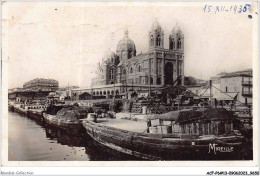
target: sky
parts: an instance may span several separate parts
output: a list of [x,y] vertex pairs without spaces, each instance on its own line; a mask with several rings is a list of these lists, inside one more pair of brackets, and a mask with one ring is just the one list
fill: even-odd
[[[88,87],[90,84],[98,63],[109,49],[115,51],[118,42],[124,35],[124,30],[127,28],[129,32],[129,36],[135,43],[138,54],[147,52],[148,48],[148,35],[153,22],[157,19],[159,23],[164,31],[164,44],[165,48],[169,48],[169,36],[173,27],[177,24],[184,34],[184,72],[185,76],[192,76],[201,79],[208,79],[212,76],[224,71],[229,72],[252,68],[253,19],[248,18],[249,13],[254,17],[254,6],[245,13],[224,12],[214,13],[214,6],[223,4],[212,4],[212,12],[204,12],[203,7],[207,4],[203,3],[84,3],[80,2],[76,3],[69,2],[63,3],[46,2],[44,3],[18,3],[12,2],[3,4],[3,33],[4,43],[7,47],[4,51],[8,58],[2,58],[7,60],[8,66],[8,88],[21,87],[25,82],[35,78],[52,78],[58,80],[61,87],[69,85],[76,85],[82,87]],[[226,8],[231,8],[232,3],[225,3]]]

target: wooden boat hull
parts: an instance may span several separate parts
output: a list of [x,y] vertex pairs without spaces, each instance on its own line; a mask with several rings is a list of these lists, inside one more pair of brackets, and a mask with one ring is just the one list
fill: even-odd
[[43,121],[44,120],[43,117],[43,111],[40,111],[28,110],[28,114],[27,112],[28,117],[36,120]]
[[104,124],[92,122],[88,120],[84,120],[82,123],[85,128],[87,133],[95,140],[100,143],[110,148],[129,155],[147,160],[208,160],[227,159],[233,160],[236,156],[235,152],[225,153],[220,153],[215,154],[214,151],[209,152],[209,144],[215,144],[218,146],[229,147],[233,147],[233,151],[238,151],[241,145],[244,138],[241,136],[237,136],[221,138],[209,139],[205,140],[195,139],[183,139],[177,138],[177,136],[173,134],[155,134],[141,133],[128,131],[106,126]]
[[84,129],[82,123],[79,121],[70,122],[65,120],[58,119],[55,115],[51,115],[49,114],[43,113],[44,121],[48,124],[56,127],[59,128],[66,130],[69,132],[73,133],[76,134],[74,133],[79,133],[83,131]]
[[8,105],[8,110],[10,111],[14,111],[14,106],[12,105]]
[[28,110],[18,107],[14,107],[14,112],[16,112],[23,115],[27,115]]

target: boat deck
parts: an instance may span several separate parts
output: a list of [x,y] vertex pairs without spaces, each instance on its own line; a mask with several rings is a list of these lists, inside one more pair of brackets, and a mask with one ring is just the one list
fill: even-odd
[[38,109],[29,109],[29,111],[34,112],[42,113],[41,112],[45,109],[40,108]]
[[97,123],[101,123],[107,126],[117,128],[134,132],[146,132],[147,128],[147,123],[144,121],[137,121],[122,119],[109,119],[103,118],[105,119],[97,119]]

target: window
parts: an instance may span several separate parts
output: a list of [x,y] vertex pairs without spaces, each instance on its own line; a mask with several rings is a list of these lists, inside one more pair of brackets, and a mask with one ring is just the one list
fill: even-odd
[[138,67],[138,72],[141,72],[142,69],[140,65]]
[[153,84],[153,79],[154,78],[150,77],[150,84]]
[[153,35],[151,35],[150,40],[150,45],[153,46],[154,46],[154,39]]
[[122,74],[125,75],[126,75],[126,71],[127,70],[123,69]]
[[226,92],[228,92],[228,87],[226,87]]
[[133,55],[133,51],[134,50],[130,49],[128,51],[128,59],[130,59]]
[[158,35],[156,40],[156,44],[157,46],[161,46],[161,37],[162,36]]
[[170,49],[175,49],[175,42],[174,38],[172,39],[170,39]]
[[131,66],[130,68],[130,74],[134,73],[133,72],[133,68]]
[[177,49],[181,49],[181,38],[179,38],[177,44]]
[[110,74],[110,79],[113,80],[114,78],[115,70],[113,69],[111,69]]
[[161,83],[161,78],[157,78],[157,85],[160,85]]

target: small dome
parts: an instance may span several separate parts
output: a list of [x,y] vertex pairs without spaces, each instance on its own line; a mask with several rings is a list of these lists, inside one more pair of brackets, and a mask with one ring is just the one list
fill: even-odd
[[162,29],[160,25],[157,20],[152,24],[151,31],[153,31],[160,32]]
[[125,30],[124,34],[125,34],[123,39],[120,40],[117,46],[117,51],[122,50],[127,50],[131,48],[134,50],[135,50],[135,44],[128,36],[128,30]]
[[174,28],[173,28],[171,33],[172,35],[177,34],[182,34],[182,32],[177,24],[177,22]]
[[107,59],[108,58],[114,58],[115,57],[115,53],[109,49],[106,53],[105,53],[103,58]]
[[109,49],[104,55],[102,61],[105,62],[103,61],[112,60],[110,59],[115,57],[115,53]]

